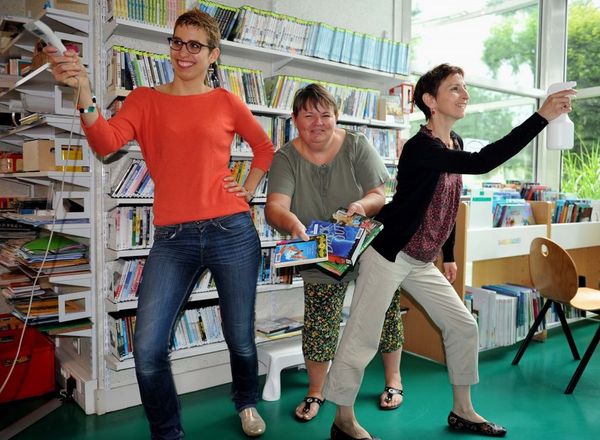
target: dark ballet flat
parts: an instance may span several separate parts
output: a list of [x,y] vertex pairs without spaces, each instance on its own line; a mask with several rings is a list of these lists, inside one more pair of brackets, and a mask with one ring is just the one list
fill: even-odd
[[369,435],[370,437],[361,438],[361,439],[356,438],[349,435],[343,431],[333,422],[330,432],[330,436],[331,440],[381,440],[379,437],[373,437],[370,433]]
[[495,437],[504,437],[507,432],[506,428],[488,421],[478,423],[469,421],[459,416],[452,412],[448,416],[448,424],[453,430],[470,432],[483,435]]

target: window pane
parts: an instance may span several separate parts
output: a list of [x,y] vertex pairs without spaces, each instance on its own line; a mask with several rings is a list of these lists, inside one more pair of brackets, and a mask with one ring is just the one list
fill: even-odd
[[567,74],[567,79],[577,81],[577,88],[600,86],[600,0],[569,0],[568,16]]
[[[454,125],[453,130],[462,137],[465,145],[465,150],[477,151],[484,146],[505,136],[516,126],[529,117],[535,110],[536,103],[534,99],[498,92],[491,91],[480,88],[469,87],[470,99],[466,117]],[[466,185],[477,186],[484,181],[504,182],[511,180],[532,181],[534,177],[534,141],[516,156],[504,164],[485,175],[464,175],[463,179]],[[411,135],[417,132],[421,124],[425,123],[424,119],[411,123]]]
[[428,70],[434,66],[444,62],[461,66],[467,70],[466,74],[481,77],[493,77],[504,83],[511,83],[516,86],[529,87],[534,86],[537,50],[538,18],[538,2],[529,0],[518,2],[505,2],[493,0],[467,0],[459,2],[445,2],[429,0],[414,0],[412,30],[413,36],[412,47],[413,67],[417,70]]
[[562,159],[562,168],[561,191],[574,193],[583,198],[600,199],[600,119],[598,115],[600,107],[600,97],[585,99],[577,99],[573,105],[573,112],[569,115],[575,126],[575,148],[564,153]]

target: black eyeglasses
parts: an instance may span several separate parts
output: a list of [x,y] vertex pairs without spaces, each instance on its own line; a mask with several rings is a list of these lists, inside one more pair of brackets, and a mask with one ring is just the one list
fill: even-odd
[[183,41],[177,38],[168,37],[168,39],[170,48],[176,51],[179,51],[185,46],[188,52],[192,54],[197,54],[201,51],[203,47],[207,47],[210,52],[215,47],[208,45],[195,41]]

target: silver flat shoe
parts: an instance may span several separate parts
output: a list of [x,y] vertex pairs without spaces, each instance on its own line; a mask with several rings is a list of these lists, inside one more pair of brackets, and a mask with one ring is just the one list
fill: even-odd
[[255,407],[246,408],[239,412],[239,417],[240,415],[243,430],[246,435],[252,437],[257,437],[261,435],[265,432],[266,428],[266,424],[262,418],[259,414]]

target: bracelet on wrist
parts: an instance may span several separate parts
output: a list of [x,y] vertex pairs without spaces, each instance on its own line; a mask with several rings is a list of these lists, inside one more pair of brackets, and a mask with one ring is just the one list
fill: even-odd
[[95,111],[97,107],[96,102],[96,97],[94,96],[92,96],[92,105],[91,105],[86,108],[81,107],[78,109],[80,114],[91,113]]

